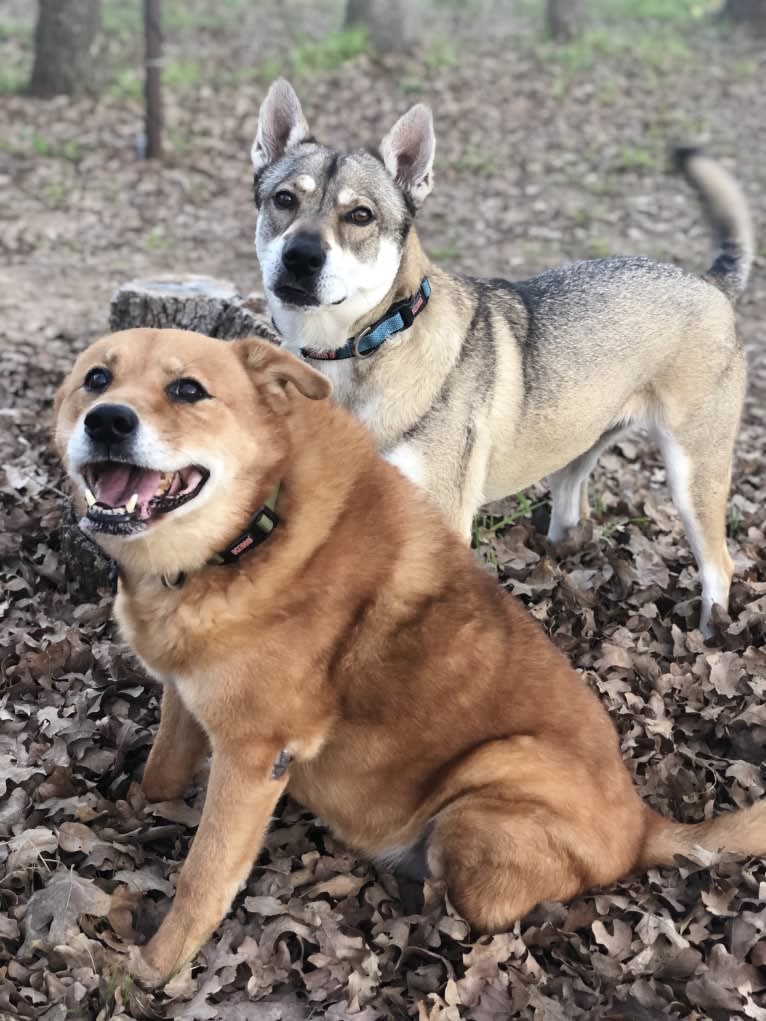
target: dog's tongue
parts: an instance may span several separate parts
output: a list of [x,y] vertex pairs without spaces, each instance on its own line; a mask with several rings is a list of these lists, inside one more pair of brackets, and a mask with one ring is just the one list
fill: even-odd
[[134,493],[138,494],[138,504],[142,505],[149,502],[159,487],[161,476],[159,472],[116,463],[107,465],[100,469],[94,481],[93,490],[97,501],[111,508],[125,506]]

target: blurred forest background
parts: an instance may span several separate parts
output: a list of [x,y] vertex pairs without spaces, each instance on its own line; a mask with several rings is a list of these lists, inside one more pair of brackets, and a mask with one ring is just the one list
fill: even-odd
[[[544,0],[424,0],[383,3],[372,40],[361,25],[345,26],[347,3],[333,0],[161,0],[163,31],[164,160],[161,166],[136,160],[142,145],[143,29],[140,0],[52,0],[47,7],[83,4],[100,10],[100,26],[80,70],[86,95],[38,102],[22,95],[32,73],[36,4],[23,0],[4,0],[0,8],[0,185],[5,197],[0,212],[0,246],[12,265],[7,284],[37,307],[55,294],[58,329],[71,306],[82,332],[99,326],[113,285],[131,276],[197,267],[233,278],[245,290],[257,283],[248,155],[260,102],[270,81],[280,73],[290,78],[300,94],[313,131],[324,140],[348,146],[374,144],[406,106],[422,100],[434,107],[437,136],[436,190],[418,219],[432,256],[453,268],[473,273],[521,276],[570,258],[633,252],[674,259],[702,269],[708,246],[693,199],[678,182],[665,179],[668,144],[675,140],[703,141],[716,155],[733,160],[746,186],[759,178],[763,116],[764,39],[749,25],[715,18],[718,0],[564,0],[551,6],[584,12],[585,24],[572,40],[558,42],[548,37]],[[764,202],[757,183],[749,195],[757,213]]]
[[232,279],[243,293],[258,288],[250,153],[260,101],[274,76],[291,79],[315,136],[342,149],[377,143],[400,114],[418,100],[433,106],[437,139],[434,191],[417,217],[430,256],[453,271],[518,278],[571,259],[633,253],[670,260],[702,273],[710,263],[710,235],[694,194],[669,171],[668,146],[679,141],[705,144],[742,182],[754,215],[758,247],[752,278],[738,308],[750,365],[750,385],[738,443],[728,525],[737,574],[717,645],[706,646],[697,630],[698,577],[656,453],[642,438],[627,438],[603,457],[593,480],[594,519],[554,552],[529,518],[547,499],[544,483],[479,520],[478,543],[503,584],[518,595],[609,707],[641,792],[656,809],[688,821],[764,796],[766,725],[766,479],[766,67],[763,0],[702,0],[162,0],[163,159],[145,159],[143,4],[136,0],[39,0],[48,22],[35,59],[35,2],[0,0],[0,800],[0,1017],[60,1021],[173,1016],[193,1021],[391,1021],[506,1021],[766,1019],[766,865],[693,861],[558,905],[543,905],[511,932],[473,942],[464,922],[432,901],[416,907],[390,874],[361,860],[289,802],[245,891],[196,964],[157,997],[144,995],[108,964],[109,953],[150,932],[167,904],[202,804],[203,787],[184,801],[146,808],[137,783],[158,716],[158,692],[114,636],[110,596],[83,603],[67,588],[59,535],[65,483],[49,442],[51,398],[78,350],[107,330],[110,297],[128,279],[189,271]]

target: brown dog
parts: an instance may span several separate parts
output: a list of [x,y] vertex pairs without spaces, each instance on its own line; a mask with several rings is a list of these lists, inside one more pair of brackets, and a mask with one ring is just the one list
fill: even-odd
[[662,819],[641,803],[620,757],[614,728],[598,701],[530,617],[483,572],[424,495],[377,455],[364,427],[328,401],[327,379],[279,348],[254,340],[227,343],[180,331],[133,330],[103,338],[82,354],[57,396],[56,439],[84,515],[82,525],[121,566],[116,613],[123,635],[164,688],[161,725],[142,780],[149,799],[180,797],[205,752],[212,750],[209,790],[199,830],[181,872],[172,908],[142,955],[156,977],[166,976],[192,955],[217,925],[253,865],[273,808],[285,789],[329,824],[339,836],[371,857],[414,867],[420,857],[432,876],[446,880],[451,898],[469,921],[482,930],[502,930],[542,900],[564,899],[648,865],[667,864],[695,846],[766,855],[766,802],[698,825],[682,826]]

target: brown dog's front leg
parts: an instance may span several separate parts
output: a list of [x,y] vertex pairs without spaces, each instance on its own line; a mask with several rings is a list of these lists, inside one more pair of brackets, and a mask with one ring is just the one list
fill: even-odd
[[202,727],[184,705],[174,682],[168,682],[164,684],[160,725],[144,771],[142,786],[146,798],[150,801],[170,800],[182,796],[203,756],[209,749],[208,739]]
[[225,915],[240,885],[247,877],[259,850],[273,810],[288,781],[288,775],[272,780],[272,767],[280,749],[260,747],[250,748],[239,744],[233,749],[214,747],[209,786],[200,826],[178,880],[174,902],[158,931],[141,953],[146,964],[166,978],[192,957]]

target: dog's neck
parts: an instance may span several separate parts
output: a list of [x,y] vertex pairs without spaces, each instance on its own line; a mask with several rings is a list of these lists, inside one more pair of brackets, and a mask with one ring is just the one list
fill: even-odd
[[413,226],[409,232],[403,248],[398,270],[392,286],[376,305],[372,307],[351,326],[350,336],[356,336],[383,316],[392,304],[399,300],[408,298],[416,293],[422,281],[430,273],[430,263],[422,247],[416,231]]
[[331,351],[340,347],[351,337],[356,336],[383,316],[393,303],[412,296],[430,271],[430,263],[421,245],[414,226],[408,233],[393,282],[388,287],[354,296],[340,305],[306,309],[284,307],[270,292],[267,296],[276,327],[284,339],[285,347],[297,355],[303,347],[323,351]]

